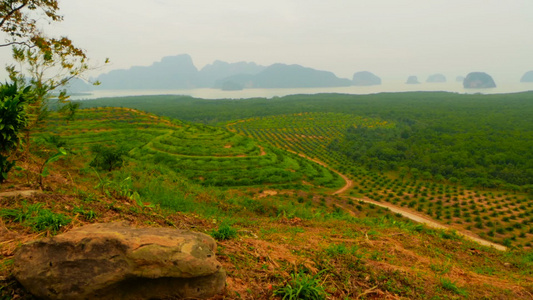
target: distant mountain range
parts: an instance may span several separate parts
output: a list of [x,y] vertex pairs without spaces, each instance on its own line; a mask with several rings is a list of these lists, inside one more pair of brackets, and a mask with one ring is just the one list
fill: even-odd
[[[338,77],[332,72],[314,69],[294,64],[290,65],[278,63],[267,66],[262,66],[252,62],[245,62],[229,63],[218,60],[198,70],[188,53],[174,56],[167,56],[149,66],[135,66],[128,69],[114,70],[95,78],[102,84],[98,86],[90,85],[81,80],[74,80],[68,88],[71,93],[85,92],[97,89],[111,89],[115,90],[130,89],[177,89],[216,88],[226,90],[238,90],[250,88],[295,88],[355,86],[376,85],[381,84],[381,78],[367,71],[355,73],[352,80]],[[427,82],[445,82],[446,78],[441,74],[434,74],[428,78]],[[522,82],[533,82],[533,70],[523,75]],[[416,76],[410,76],[406,83],[411,84],[419,82]],[[456,81],[462,81],[462,77]]]
[[255,74],[247,74],[241,73],[237,74],[217,80],[213,87],[222,89],[229,84],[234,87],[247,88],[297,88],[320,87],[328,87],[351,86],[351,80],[338,78],[332,72],[315,70],[316,69],[308,68],[298,65],[287,65],[278,63],[265,68],[261,71]]
[[[275,64],[265,67],[252,62],[245,62],[229,63],[218,60],[198,70],[193,63],[192,58],[186,54],[164,57],[160,62],[156,62],[149,66],[135,66],[125,70],[114,70],[95,78],[102,84],[91,89],[181,89],[204,88],[215,88],[236,90],[247,88],[290,88],[313,87],[330,87],[349,86],[353,83],[348,79],[339,78],[331,72],[312,69],[297,65]],[[78,82],[70,88],[72,92],[85,91],[89,89]]]

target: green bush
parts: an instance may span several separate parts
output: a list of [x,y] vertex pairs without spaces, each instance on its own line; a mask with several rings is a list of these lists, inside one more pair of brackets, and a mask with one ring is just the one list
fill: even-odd
[[105,147],[99,144],[91,146],[91,152],[96,155],[92,161],[91,160],[90,166],[103,170],[112,171],[110,170],[116,169],[122,166],[124,161],[123,157],[126,153],[125,149],[120,148],[110,147]]
[[227,224],[223,224],[219,226],[218,230],[214,231],[211,232],[211,236],[217,240],[228,240],[236,237],[238,233],[236,229]]
[[29,95],[30,91],[29,87],[22,90],[19,90],[16,84],[9,84],[0,84],[0,182],[6,181],[9,171],[15,166],[15,161],[9,159],[15,150],[20,146],[21,140],[21,132],[27,124],[26,105],[30,96]]

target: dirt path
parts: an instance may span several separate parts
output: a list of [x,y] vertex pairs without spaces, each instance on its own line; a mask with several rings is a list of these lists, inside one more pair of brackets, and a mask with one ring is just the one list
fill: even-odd
[[401,214],[403,216],[416,222],[425,224],[429,227],[438,229],[455,230],[457,234],[465,238],[473,241],[485,246],[492,247],[498,250],[502,251],[506,251],[507,247],[480,238],[471,233],[467,232],[460,231],[438,222],[432,219],[409,210],[401,207],[396,206],[392,204],[383,202],[378,202],[367,198],[363,198],[347,197],[348,198],[362,202],[374,204],[374,205],[386,208],[395,213]]
[[[506,251],[507,247],[480,238],[468,232],[463,232],[440,223],[428,217],[417,214],[412,211],[405,208],[396,206],[392,204],[383,202],[378,202],[368,198],[358,198],[346,196],[342,196],[344,197],[363,202],[369,203],[386,208],[395,213],[401,214],[403,216],[416,222],[422,223],[432,228],[450,230],[456,230],[457,234],[463,237],[485,246],[493,247],[498,250],[502,251]],[[325,167],[334,172],[344,179],[346,183],[342,188],[333,192],[332,195],[338,195],[344,193],[354,185],[353,181],[351,180],[345,175],[337,171],[332,169],[325,163],[309,157],[300,153],[296,153],[300,156],[317,163]],[[350,210],[340,205],[337,205],[349,211]]]
[[226,127],[230,132],[237,133],[237,130],[231,126],[234,126],[235,124],[245,122],[245,120],[238,120],[240,121],[236,121],[231,123],[226,124]]
[[318,164],[326,168],[340,176],[346,183],[342,188],[334,192],[333,191],[333,195],[341,194],[349,189],[353,186],[353,181],[348,178],[348,177],[333,169],[328,165],[325,163],[319,160],[310,157],[305,155],[306,154],[298,153],[296,152],[288,149],[284,149],[287,151],[296,154],[301,157],[305,158]]
[[[335,195],[341,194],[345,192],[349,189],[354,185],[353,181],[343,174],[342,174],[335,170],[329,169],[331,170],[340,176],[346,182],[345,186],[338,190],[332,193]],[[326,165],[325,167],[327,167]]]

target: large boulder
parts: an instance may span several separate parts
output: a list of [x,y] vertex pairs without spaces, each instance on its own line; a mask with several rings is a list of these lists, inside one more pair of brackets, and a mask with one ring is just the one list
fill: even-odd
[[26,244],[19,248],[14,257],[14,276],[30,293],[41,299],[159,299],[208,298],[222,292],[225,286],[225,271],[215,257],[216,243],[213,239],[205,234],[168,228],[132,228],[123,223],[103,223],[81,227],[60,235]]
[[470,72],[463,81],[463,87],[466,88],[492,88],[496,87],[496,85],[492,77],[486,73],[482,72]]
[[409,76],[406,82],[406,84],[419,84],[420,82],[418,80],[417,76]]
[[533,71],[529,71],[527,72],[522,76],[520,81],[523,82],[533,82]]
[[381,83],[381,78],[370,72],[366,71],[361,71],[363,72],[358,72],[354,73],[352,81],[352,85],[357,86],[363,86],[380,85]]

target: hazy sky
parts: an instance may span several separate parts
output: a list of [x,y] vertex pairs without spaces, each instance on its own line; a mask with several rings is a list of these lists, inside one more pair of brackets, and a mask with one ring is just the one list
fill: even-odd
[[[86,50],[95,63],[109,57],[113,63],[98,73],[104,73],[114,69],[123,69],[135,65],[149,65],[165,56],[187,53],[191,55],[195,64],[199,69],[217,59],[229,62],[252,61],[262,65],[275,63],[298,64],[317,69],[331,71],[340,77],[351,78],[354,72],[368,70],[385,79],[404,79],[411,75],[418,75],[422,82],[432,73],[444,73],[449,80],[472,71],[486,71],[497,80],[518,80],[524,72],[533,69],[533,0],[527,0],[263,0],[64,0],[59,2],[65,21],[45,31],[58,35],[67,35],[79,46]],[[11,52],[7,49],[0,49],[0,61],[9,61]]]

